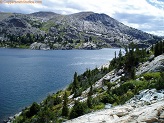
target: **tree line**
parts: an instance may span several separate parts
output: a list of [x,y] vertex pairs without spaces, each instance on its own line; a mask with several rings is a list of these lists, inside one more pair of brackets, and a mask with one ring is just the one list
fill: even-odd
[[154,45],[152,45],[151,50],[154,51],[154,55],[155,57],[164,53],[164,41],[159,41]]

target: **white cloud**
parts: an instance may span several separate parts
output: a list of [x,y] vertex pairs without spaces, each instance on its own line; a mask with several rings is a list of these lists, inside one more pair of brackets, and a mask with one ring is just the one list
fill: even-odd
[[149,0],[148,2],[154,6],[158,8],[160,8],[164,9],[164,1],[162,0]]
[[153,33],[157,32],[156,34],[160,35],[164,34],[161,26],[164,24],[164,4],[163,0],[46,0],[48,1],[43,0],[42,4],[31,4],[33,5],[25,4],[11,4],[13,5],[1,4],[0,6],[1,10],[0,11],[11,12],[15,12],[30,13],[38,11],[51,11],[62,14],[68,14],[75,13],[83,11],[91,11],[99,13],[104,13],[114,18],[123,23],[138,29],[140,29],[144,31]]
[[160,36],[164,36],[164,31],[147,31],[148,33]]

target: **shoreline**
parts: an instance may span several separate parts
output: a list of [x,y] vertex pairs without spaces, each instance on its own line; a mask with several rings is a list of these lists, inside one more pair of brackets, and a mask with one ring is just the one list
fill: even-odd
[[64,48],[50,49],[49,48],[37,49],[31,49],[30,46],[26,47],[2,47],[0,46],[1,49],[22,49],[35,50],[46,50],[44,51],[51,50],[95,50],[108,49],[123,49],[123,47],[109,47],[95,48],[70,48],[72,49]]
[[[22,111],[21,111],[17,113],[8,117],[7,119],[2,119],[3,123],[12,123],[15,119],[17,117],[21,115]],[[108,63],[103,64],[98,67],[98,69],[101,69],[103,67],[104,68],[109,66],[110,62],[110,61],[109,59]],[[63,92],[69,85],[69,84],[65,86],[62,90]],[[45,99],[47,97],[46,95]],[[43,100],[40,102],[41,103]],[[58,91],[59,91],[59,90],[58,89]],[[53,94],[53,93],[52,92],[52,94]],[[22,108],[22,110],[23,110],[23,109]]]
[[15,119],[17,117],[21,115],[22,111],[19,112],[12,116],[8,117],[8,119],[7,120],[3,120],[3,123],[12,123]]
[[[8,122],[15,119],[12,119],[16,116],[18,116],[18,113],[20,115],[22,111],[24,108],[23,108],[19,111],[21,112],[17,111],[19,112],[12,115],[8,116],[7,115],[5,119],[2,119],[2,123],[4,120],[6,122],[7,121]],[[101,67],[105,68],[103,67],[108,67],[110,63],[111,59],[110,59],[105,63],[103,63],[103,64],[99,66],[95,66],[93,69],[97,67],[99,69],[103,68]],[[100,50],[114,49],[112,50],[117,49],[119,48],[102,48],[104,49],[98,49]],[[22,49],[20,48],[4,48],[0,47],[0,49]],[[63,89],[59,89],[58,91],[60,90],[65,90],[69,85],[69,84],[65,86],[64,85]],[[36,103],[41,103],[47,96],[46,94],[45,98],[44,98],[39,102]],[[74,50],[82,50],[80,49],[71,49]],[[51,95],[54,93],[58,92],[56,90],[56,92],[51,93]],[[30,49],[24,49],[27,50],[32,50]],[[26,106],[28,107],[31,105]]]

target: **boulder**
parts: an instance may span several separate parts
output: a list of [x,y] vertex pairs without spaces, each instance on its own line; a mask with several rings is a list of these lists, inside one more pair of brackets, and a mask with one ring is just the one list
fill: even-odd
[[159,118],[164,120],[164,109],[160,114]]
[[112,106],[113,105],[108,103],[105,105],[105,109],[110,109]]
[[146,110],[142,112],[142,115],[139,115],[137,119],[138,122],[142,122],[151,123],[159,121],[158,120],[158,111],[156,109],[152,110],[148,110],[144,109]]
[[138,95],[136,95],[128,101],[125,103],[132,104],[143,105],[147,104],[151,104],[164,99],[164,93],[163,92],[164,90],[160,90],[158,91],[155,89],[147,89],[139,92],[141,93]]
[[30,45],[30,49],[35,50],[50,50],[50,47],[47,45],[43,43],[39,43],[35,42]]
[[139,75],[143,73],[150,72],[160,72],[164,71],[164,54],[160,55],[154,58],[154,60],[145,62],[144,64],[140,65],[137,72],[136,71],[136,75]]

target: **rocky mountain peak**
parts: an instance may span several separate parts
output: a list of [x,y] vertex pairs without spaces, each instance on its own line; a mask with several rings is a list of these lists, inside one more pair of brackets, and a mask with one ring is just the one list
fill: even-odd
[[88,16],[92,14],[94,14],[94,12],[89,11],[87,12],[81,12],[69,15],[68,16],[74,17],[80,19],[84,19]]
[[103,21],[108,21],[112,19],[113,20],[112,18],[105,14],[91,13],[93,14],[88,15],[85,19],[85,20],[90,21],[96,22],[98,21],[105,22]]
[[30,15],[37,17],[48,17],[57,15],[59,15],[53,12],[49,12],[41,11],[39,12],[31,13]]
[[12,27],[16,27],[27,28],[28,27],[27,23],[23,20],[19,18],[11,18],[8,20],[6,21],[10,24],[8,26]]

